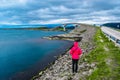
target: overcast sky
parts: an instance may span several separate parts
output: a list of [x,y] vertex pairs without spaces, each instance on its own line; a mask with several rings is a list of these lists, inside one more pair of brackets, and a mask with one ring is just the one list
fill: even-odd
[[0,24],[46,24],[59,23],[72,22],[89,23],[87,24],[96,23],[115,22],[119,22],[120,20],[120,0],[0,0]]

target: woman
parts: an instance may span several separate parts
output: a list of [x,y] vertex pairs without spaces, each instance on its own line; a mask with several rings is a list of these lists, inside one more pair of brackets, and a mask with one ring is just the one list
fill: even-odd
[[77,74],[78,64],[79,56],[81,56],[82,52],[81,48],[78,46],[78,42],[76,41],[75,41],[73,46],[70,50],[70,53],[72,57],[72,70],[73,74],[75,71]]

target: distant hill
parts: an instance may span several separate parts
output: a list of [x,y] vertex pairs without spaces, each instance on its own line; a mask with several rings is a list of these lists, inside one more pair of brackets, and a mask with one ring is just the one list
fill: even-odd
[[106,23],[101,26],[105,26],[113,28],[120,29],[120,23]]

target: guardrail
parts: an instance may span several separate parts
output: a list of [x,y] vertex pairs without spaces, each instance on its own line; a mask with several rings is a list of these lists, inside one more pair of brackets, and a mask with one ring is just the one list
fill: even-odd
[[112,40],[116,45],[120,47],[120,32],[107,27],[101,27],[102,32],[110,39],[108,40]]

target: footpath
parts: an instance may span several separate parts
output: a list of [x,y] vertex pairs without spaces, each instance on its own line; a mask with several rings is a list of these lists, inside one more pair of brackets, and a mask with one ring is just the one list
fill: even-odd
[[71,36],[76,35],[78,37],[82,37],[82,39],[79,43],[79,45],[83,50],[83,54],[80,59],[79,62],[78,69],[78,73],[77,73],[73,75],[72,72],[72,62],[71,57],[69,53],[69,49],[64,55],[59,56],[59,58],[48,68],[44,71],[41,71],[37,76],[33,77],[33,80],[86,80],[85,77],[85,76],[89,76],[94,70],[96,67],[96,63],[91,63],[85,62],[85,60],[84,56],[88,54],[89,52],[95,48],[93,37],[95,35],[96,29],[96,28],[89,25],[81,24],[80,23],[80,27],[75,28],[74,30],[67,34],[64,34],[64,36]]

